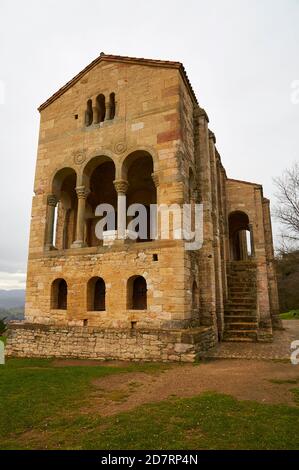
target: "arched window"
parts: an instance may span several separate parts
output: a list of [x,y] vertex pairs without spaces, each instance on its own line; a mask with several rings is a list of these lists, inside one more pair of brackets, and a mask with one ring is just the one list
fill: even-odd
[[115,103],[115,93],[111,93],[110,96],[109,100],[110,108],[110,116],[108,116],[108,119],[114,119],[115,115],[116,108]]
[[67,284],[65,280],[63,279],[57,279],[52,283],[51,302],[51,308],[53,309],[66,310],[67,308]]
[[106,112],[105,97],[103,94],[99,94],[96,100],[98,113],[98,122],[103,122],[105,119]]
[[90,98],[87,102],[87,108],[85,112],[85,124],[86,126],[90,126],[93,122],[93,116],[92,101]]
[[106,295],[106,290],[105,283],[103,279],[99,277],[95,277],[90,279],[88,283],[87,294],[87,307],[89,311],[105,311],[106,307],[105,297]]
[[128,308],[136,310],[147,310],[147,284],[145,278],[141,276],[132,276],[128,281]]

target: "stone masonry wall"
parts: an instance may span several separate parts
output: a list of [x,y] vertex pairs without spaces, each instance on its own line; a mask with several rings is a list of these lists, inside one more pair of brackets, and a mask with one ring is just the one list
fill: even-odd
[[51,325],[43,325],[17,322],[11,324],[7,334],[6,357],[49,357],[82,358],[106,360],[161,361],[165,362],[170,361],[194,362],[200,353],[209,349],[216,344],[215,334],[211,328],[203,327],[168,331],[162,330],[107,329],[76,327],[58,327]]

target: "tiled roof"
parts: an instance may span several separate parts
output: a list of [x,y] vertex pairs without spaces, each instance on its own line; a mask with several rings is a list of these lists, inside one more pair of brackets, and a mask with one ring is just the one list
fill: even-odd
[[141,58],[136,58],[123,56],[111,55],[107,55],[102,52],[99,56],[55,93],[48,99],[44,103],[39,106],[38,110],[41,111],[54,101],[72,86],[94,67],[98,64],[103,61],[114,62],[121,62],[131,64],[136,64],[153,66],[167,68],[174,68],[179,70],[184,81],[191,96],[194,103],[198,104],[197,99],[194,92],[184,67],[182,63],[173,61],[158,60]]

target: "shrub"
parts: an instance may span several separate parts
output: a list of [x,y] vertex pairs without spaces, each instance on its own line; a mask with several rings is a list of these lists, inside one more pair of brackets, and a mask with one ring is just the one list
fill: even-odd
[[5,321],[6,319],[7,318],[4,318],[0,319],[0,336],[5,333],[6,329],[7,329],[7,325]]

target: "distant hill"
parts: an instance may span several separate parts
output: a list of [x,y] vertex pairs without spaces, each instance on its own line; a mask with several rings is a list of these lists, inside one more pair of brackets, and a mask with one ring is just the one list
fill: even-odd
[[0,290],[0,309],[9,309],[20,308],[24,308],[25,302],[25,290]]

